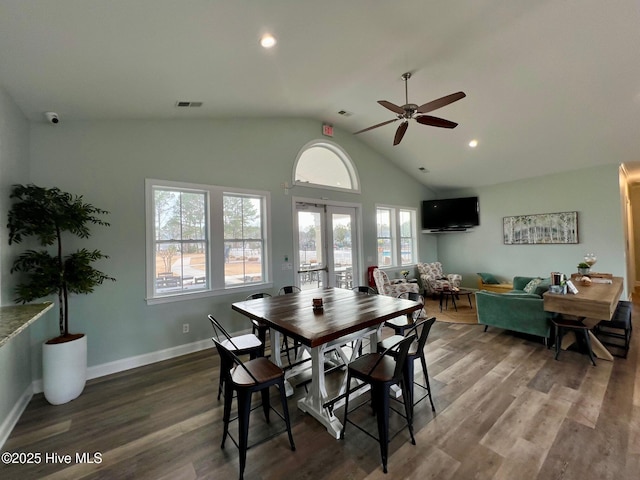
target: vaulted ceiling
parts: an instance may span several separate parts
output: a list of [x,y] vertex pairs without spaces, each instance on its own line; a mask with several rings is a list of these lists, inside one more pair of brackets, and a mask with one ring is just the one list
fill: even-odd
[[[358,135],[360,139],[435,190],[486,185],[607,163],[640,162],[640,4],[635,0],[328,0],[54,0],[0,0],[0,83],[32,122],[44,121],[43,111],[56,111],[63,121],[102,119],[151,119],[249,117],[308,117],[353,132],[396,117],[376,102],[382,99],[402,106],[405,96],[402,74],[410,71],[409,102],[419,104],[462,90],[468,97],[430,113],[460,124],[452,130],[421,125],[412,120],[400,146],[391,145],[399,121]],[[279,42],[267,51],[259,45],[259,37],[269,31]],[[176,108],[176,101],[203,101],[202,107]],[[474,138],[479,142],[474,150],[467,145]]]

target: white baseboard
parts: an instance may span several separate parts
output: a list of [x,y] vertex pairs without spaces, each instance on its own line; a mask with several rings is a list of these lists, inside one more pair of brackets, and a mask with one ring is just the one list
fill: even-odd
[[[87,370],[87,380],[96,378],[142,366],[173,358],[203,350],[209,348],[213,348],[213,343],[210,338],[187,344],[181,345],[158,351],[126,358],[90,367]],[[43,390],[43,383],[42,379],[33,380],[32,387],[32,393],[41,393]]]
[[32,398],[34,393],[31,385],[29,385],[18,400],[9,414],[0,425],[0,451],[4,444]]

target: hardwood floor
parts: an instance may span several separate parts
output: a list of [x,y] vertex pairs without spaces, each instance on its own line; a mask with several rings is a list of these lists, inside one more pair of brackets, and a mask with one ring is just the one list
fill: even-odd
[[[382,474],[378,443],[350,426],[344,441],[334,440],[319,423],[296,408],[296,399],[305,393],[300,387],[289,401],[296,451],[289,450],[286,432],[248,450],[246,479],[366,479],[387,478],[426,479],[595,479],[638,479],[640,474],[640,334],[634,334],[628,359],[616,358],[614,362],[598,361],[597,367],[592,367],[587,356],[572,351],[561,352],[559,360],[540,343],[493,328],[483,333],[483,326],[435,322],[426,349],[436,414],[432,413],[427,400],[415,406],[416,446],[410,444],[406,429],[390,441],[388,475]],[[90,381],[81,397],[63,406],[49,406],[41,394],[33,398],[2,451],[42,453],[41,464],[0,466],[0,479],[235,479],[238,474],[238,451],[230,441],[221,451],[222,403],[216,400],[219,363],[213,349]],[[283,430],[283,423],[273,415],[271,425],[265,425],[260,408],[251,414],[250,440],[262,438],[269,430]],[[45,463],[45,454],[72,455],[71,464]],[[101,456],[101,463],[76,463],[76,453],[93,455],[97,451]],[[640,318],[640,305],[634,305],[634,318]],[[277,391],[272,391],[273,404],[277,406]],[[363,421],[372,423],[367,412]],[[235,422],[230,431],[238,431]]]

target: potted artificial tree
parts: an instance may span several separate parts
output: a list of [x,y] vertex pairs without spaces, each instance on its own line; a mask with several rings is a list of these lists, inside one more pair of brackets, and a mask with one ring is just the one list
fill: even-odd
[[49,295],[57,295],[59,306],[59,321],[60,335],[47,341],[43,346],[43,381],[45,398],[54,405],[68,402],[80,395],[86,382],[87,346],[87,335],[69,332],[69,293],[88,294],[105,280],[116,280],[91,266],[94,261],[108,257],[97,250],[90,251],[83,248],[67,254],[63,249],[62,241],[64,233],[87,239],[90,235],[89,224],[109,226],[97,216],[109,213],[84,202],[82,196],[75,196],[55,188],[44,188],[33,185],[14,185],[10,196],[14,201],[8,214],[9,244],[22,242],[25,238],[34,237],[42,247],[56,246],[54,250],[26,250],[15,260],[11,272],[23,272],[23,277],[16,288],[16,302],[26,303]]

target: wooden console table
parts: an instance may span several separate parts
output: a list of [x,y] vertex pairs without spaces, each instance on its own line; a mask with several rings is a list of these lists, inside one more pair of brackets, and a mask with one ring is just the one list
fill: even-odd
[[[612,277],[612,284],[593,283],[589,286],[575,285],[578,290],[578,294],[556,294],[549,292],[543,293],[544,309],[546,311],[576,316],[590,329],[601,321],[610,321],[612,317],[623,289],[623,277]],[[606,347],[589,331],[593,352],[599,358],[612,361],[613,357]],[[562,349],[566,349],[572,342],[572,339],[569,335],[566,343],[563,339]]]

